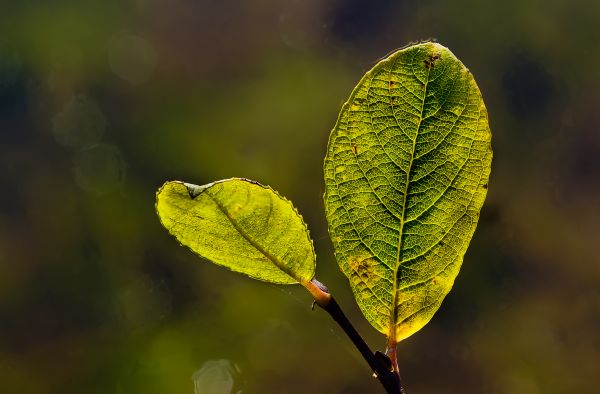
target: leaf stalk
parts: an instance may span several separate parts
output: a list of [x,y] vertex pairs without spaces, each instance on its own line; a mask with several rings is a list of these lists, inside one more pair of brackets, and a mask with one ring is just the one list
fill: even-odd
[[394,346],[393,359],[379,352],[373,353],[367,344],[348,319],[334,298],[321,283],[313,279],[312,281],[303,284],[313,296],[317,305],[327,312],[333,319],[343,330],[368,364],[372,370],[374,375],[380,382],[388,394],[405,394],[401,382],[397,364],[397,359]]

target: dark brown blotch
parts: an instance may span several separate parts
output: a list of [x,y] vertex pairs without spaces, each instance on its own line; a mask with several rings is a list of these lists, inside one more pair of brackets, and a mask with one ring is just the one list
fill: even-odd
[[427,58],[424,60],[424,64],[427,69],[430,70],[435,66],[436,61],[440,60],[441,58],[441,54],[437,53],[433,53],[435,54],[429,54]]
[[366,257],[354,256],[349,259],[348,263],[351,271],[351,275],[356,278],[362,281],[362,282],[366,282],[373,277],[374,268],[375,260],[371,257]]

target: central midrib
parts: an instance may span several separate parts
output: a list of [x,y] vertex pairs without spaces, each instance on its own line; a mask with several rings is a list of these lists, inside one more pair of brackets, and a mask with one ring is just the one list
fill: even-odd
[[398,235],[398,245],[396,262],[396,266],[394,270],[393,280],[392,309],[390,316],[390,323],[388,337],[388,341],[396,342],[396,329],[398,306],[398,271],[401,264],[401,254],[403,229],[406,213],[406,204],[410,181],[410,175],[412,168],[416,146],[416,142],[420,129],[423,117],[429,79],[430,69],[428,69],[423,91],[423,97],[421,105],[421,112],[416,130],[415,138],[413,140],[409,166],[408,166],[406,182],[404,190],[402,206],[402,213]]
[[244,239],[248,242],[271,261],[281,270],[294,279],[299,282],[303,281],[298,277],[276,257],[271,254],[252,238],[241,228],[237,222],[229,213],[221,203],[211,194],[206,190],[203,192],[206,193],[216,205],[219,209],[226,217],[232,225]]

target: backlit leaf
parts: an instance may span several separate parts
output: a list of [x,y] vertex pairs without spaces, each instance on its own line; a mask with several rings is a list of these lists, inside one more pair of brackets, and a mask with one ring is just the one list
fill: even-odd
[[394,343],[414,333],[429,321],[452,286],[477,223],[486,194],[492,156],[487,113],[479,90],[469,70],[445,47],[430,42],[415,45],[396,52],[380,62],[362,78],[343,107],[330,137],[325,164],[325,200],[329,231],[340,267],[349,280],[361,310],[374,327],[386,335]]
[[280,284],[305,283],[313,278],[315,270],[315,256],[312,242],[302,218],[290,202],[268,187],[246,179],[234,178],[199,186],[175,181],[165,183],[158,191],[156,207],[161,223],[181,243],[199,255],[215,263],[257,279]]

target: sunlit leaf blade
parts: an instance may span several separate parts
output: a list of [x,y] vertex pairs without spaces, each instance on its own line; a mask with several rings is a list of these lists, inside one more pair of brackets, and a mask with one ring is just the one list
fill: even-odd
[[302,218],[290,202],[279,195],[270,188],[246,179],[234,178],[199,186],[175,181],[165,183],[158,191],[156,209],[162,225],[183,244],[199,255],[217,264],[260,280],[283,284],[302,283],[312,280],[315,270],[315,256],[312,242]]
[[363,77],[343,107],[330,137],[325,164],[325,201],[329,230],[340,267],[349,280],[360,308],[371,324],[394,342],[407,337],[423,327],[431,318],[452,286],[477,223],[486,194],[492,156],[487,113],[479,90],[470,72],[447,48],[435,43],[421,43],[396,52],[380,62]]

